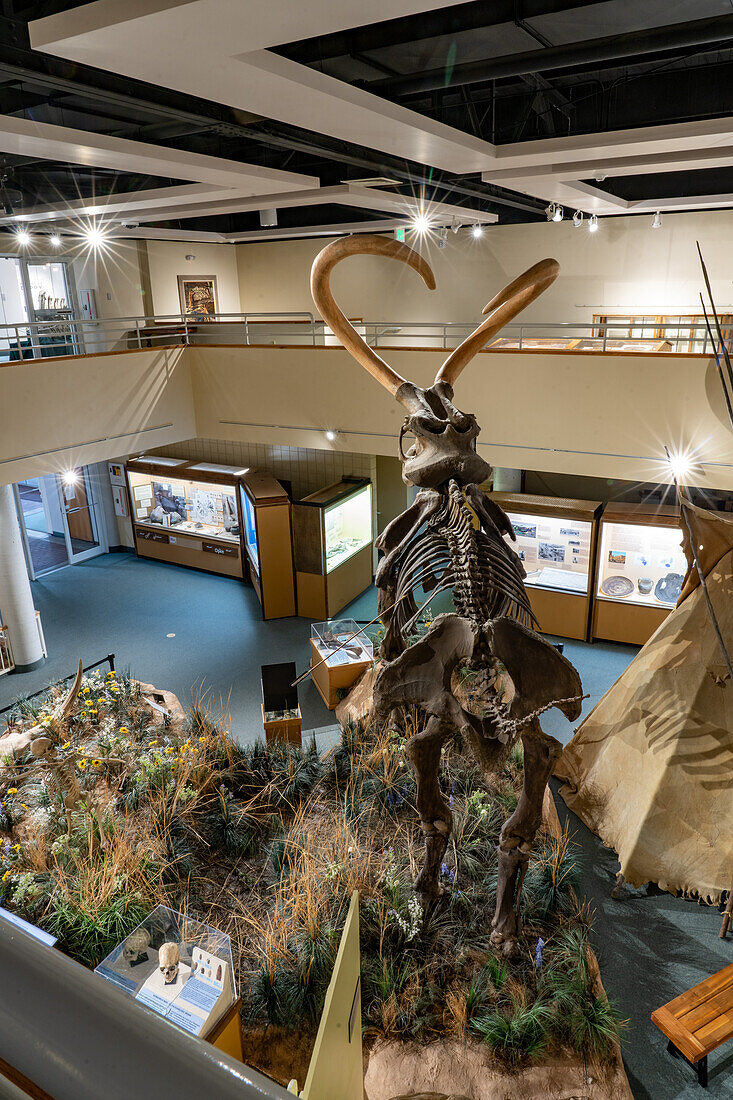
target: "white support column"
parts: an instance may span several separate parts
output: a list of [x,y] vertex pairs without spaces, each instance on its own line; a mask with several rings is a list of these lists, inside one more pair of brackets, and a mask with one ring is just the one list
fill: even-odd
[[44,659],[26,564],[12,486],[3,484],[0,488],[0,617],[8,629],[17,671],[28,671]]
[[493,485],[494,491],[509,492],[521,492],[521,470],[510,468],[495,467]]

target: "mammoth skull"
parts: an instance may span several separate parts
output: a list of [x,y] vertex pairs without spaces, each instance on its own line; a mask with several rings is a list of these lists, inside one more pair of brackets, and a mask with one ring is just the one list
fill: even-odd
[[[534,265],[500,291],[483,309],[488,318],[450,354],[439,370],[432,386],[424,389],[403,378],[387,364],[353,327],[336,303],[330,289],[330,273],[340,259],[357,254],[370,254],[395,259],[408,265],[419,274],[429,289],[435,289],[435,280],[431,268],[419,254],[400,242],[380,236],[353,236],[334,241],[323,249],[314,262],[311,275],[311,287],[314,300],[323,318],[350,354],[398,400],[407,413],[400,435],[400,457],[403,464],[403,481],[421,488],[436,488],[451,478],[463,485],[480,483],[488,478],[492,469],[476,452],[476,440],[480,429],[474,416],[460,411],[453,404],[453,384],[468,363],[498,331],[541,294],[556,278],[560,267],[554,259],[545,259]],[[405,435],[414,436],[414,441],[405,449],[403,441]]]
[[159,950],[159,970],[163,974],[165,984],[174,984],[177,978],[180,964],[180,952],[177,944],[168,942],[162,945]]

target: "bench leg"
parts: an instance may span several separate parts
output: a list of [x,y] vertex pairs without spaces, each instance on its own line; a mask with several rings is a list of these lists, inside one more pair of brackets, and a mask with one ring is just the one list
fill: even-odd
[[696,1063],[698,1082],[701,1087],[707,1088],[708,1084],[708,1075],[707,1056],[705,1056]]
[[671,1040],[669,1040],[667,1046],[667,1052],[674,1057],[679,1057],[680,1053]]

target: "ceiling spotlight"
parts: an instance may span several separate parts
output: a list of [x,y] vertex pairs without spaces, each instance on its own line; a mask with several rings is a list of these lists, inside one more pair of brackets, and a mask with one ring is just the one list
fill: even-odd
[[259,218],[261,227],[275,227],[278,223],[277,209],[273,208],[260,209]]
[[83,235],[86,242],[89,247],[96,250],[102,248],[105,244],[107,239],[104,230],[100,227],[95,225],[91,225],[85,228]]
[[445,248],[448,236],[448,229],[444,227],[438,231],[438,247],[442,249]]
[[63,472],[62,476],[62,482],[67,486],[72,486],[78,483],[79,477],[77,470],[74,469]]
[[31,242],[31,237],[29,233],[23,229],[19,229],[16,233],[16,239],[19,246],[24,247],[28,246]]
[[428,217],[424,212],[420,212],[413,217],[411,224],[413,231],[421,235],[422,235],[429,231],[431,227],[430,219]]
[[49,238],[49,242],[52,247],[57,248],[61,247],[62,242],[60,236],[57,234],[52,234]]
[[600,173],[594,176],[595,181],[598,182],[604,182],[607,178],[606,174]]
[[335,442],[338,433],[334,430],[326,430],[325,435],[326,439],[330,442]]
[[590,216],[589,221],[588,227],[590,232],[596,232],[598,228],[598,216],[594,214]]
[[473,238],[478,239],[482,237],[484,232],[482,224],[477,223],[472,227],[471,232]]
[[195,261],[196,257],[194,254],[186,254],[185,256],[185,260],[189,262]]
[[454,215],[451,222],[451,229],[454,234],[457,234],[462,227],[462,223],[456,214]]
[[668,459],[671,471],[675,481],[683,481],[690,472],[692,467],[692,463],[688,454],[682,453],[668,453]]
[[652,228],[655,229],[662,227],[662,219],[658,210],[654,216],[652,223]]
[[581,226],[583,221],[584,215],[582,211],[576,210],[572,216],[572,220],[573,226],[577,228]]
[[558,204],[556,204],[552,219],[555,222],[562,222],[564,215],[563,207]]

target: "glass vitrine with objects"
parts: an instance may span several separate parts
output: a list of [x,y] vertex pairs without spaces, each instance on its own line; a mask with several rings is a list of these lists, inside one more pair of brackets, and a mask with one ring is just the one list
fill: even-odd
[[541,632],[559,636],[584,640],[588,637],[592,597],[591,582],[597,536],[597,523],[601,508],[600,501],[546,497],[529,494],[496,492],[490,497],[506,512],[513,526],[515,541],[505,538],[522,562],[526,573],[525,584]]
[[643,644],[675,605],[679,597],[687,569],[687,562],[682,549],[682,536],[677,508],[667,506],[638,506],[616,503],[606,506],[601,523],[595,582],[595,606],[593,620],[593,634],[594,638]]
[[372,663],[374,655],[372,642],[354,619],[338,619],[311,624],[311,678],[329,709],[333,710],[344,692],[348,690]]

